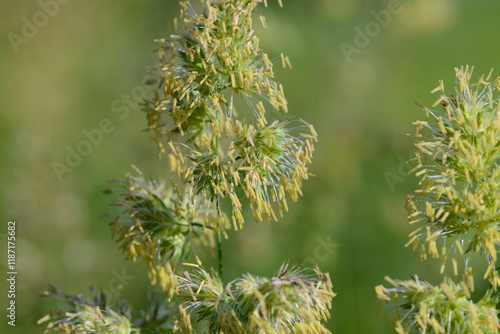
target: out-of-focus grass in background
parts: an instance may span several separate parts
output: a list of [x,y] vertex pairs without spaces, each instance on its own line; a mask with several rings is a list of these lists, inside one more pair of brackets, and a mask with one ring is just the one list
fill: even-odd
[[[417,0],[401,2],[402,10],[348,62],[338,45],[343,42],[353,45],[357,27],[363,31],[374,18],[372,12],[388,8],[385,1],[342,0],[286,1],[282,10],[271,0],[269,9],[259,8],[267,18],[268,30],[258,29],[262,47],[273,59],[283,52],[290,56],[294,70],[277,69],[277,79],[283,83],[291,113],[315,125],[319,138],[311,170],[316,176],[305,183],[304,196],[280,222],[268,226],[247,221],[243,230],[232,234],[224,243],[225,279],[229,280],[246,271],[271,276],[286,258],[292,263],[310,263],[312,258],[331,275],[336,293],[330,326],[334,333],[389,333],[388,321],[376,317],[374,286],[383,282],[385,274],[400,279],[416,272],[421,278],[437,283],[437,263],[421,263],[411,249],[404,248],[409,231],[404,204],[415,183],[413,177],[402,176],[390,187],[385,174],[400,175],[398,169],[413,149],[411,139],[405,136],[412,130],[411,122],[424,117],[414,101],[429,105],[436,99],[428,93],[443,78],[448,90],[453,89],[454,67],[467,64],[475,65],[477,75],[497,66],[500,50],[498,40],[500,3],[489,1]],[[123,295],[139,309],[144,303],[148,284],[145,272],[124,261],[111,236],[104,213],[117,211],[109,205],[113,197],[101,193],[110,179],[121,177],[135,164],[147,175],[165,176],[167,168],[157,159],[155,146],[142,131],[145,121],[138,107],[128,107],[130,113],[112,111],[127,105],[119,100],[142,84],[146,69],[156,62],[153,39],[169,36],[172,19],[178,12],[178,2],[169,0],[72,1],[59,5],[59,12],[15,53],[7,35],[11,31],[21,36],[24,16],[30,21],[41,8],[37,1],[16,1],[0,0],[0,133],[1,235],[6,233],[6,221],[14,218],[17,223],[17,316],[15,328],[8,326],[6,316],[7,294],[5,277],[1,278],[1,333],[38,333],[43,328],[35,324],[56,302],[37,297],[50,283],[69,293],[87,292],[90,285],[110,289],[119,285],[116,276],[126,273]],[[104,118],[110,119],[114,128],[71,173],[64,174],[60,183],[51,165],[54,161],[65,163],[67,145],[74,149],[85,138],[81,131],[96,129]],[[2,238],[1,263],[6,264],[6,242]]]

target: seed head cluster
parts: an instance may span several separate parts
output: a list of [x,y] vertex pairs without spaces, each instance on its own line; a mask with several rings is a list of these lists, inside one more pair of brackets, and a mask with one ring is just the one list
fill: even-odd
[[[431,109],[423,106],[427,120],[415,122],[416,130],[414,136],[416,150],[411,160],[416,166],[410,171],[418,177],[419,183],[415,193],[408,197],[407,204],[409,223],[415,227],[406,246],[413,245],[414,250],[419,252],[423,261],[429,257],[440,258],[442,262],[440,272],[443,276],[442,283],[435,285],[422,281],[415,276],[408,280],[385,279],[393,286],[388,289],[381,285],[376,287],[377,296],[382,305],[389,303],[396,310],[389,316],[397,333],[498,333],[500,327],[497,312],[499,279],[496,248],[500,240],[500,109],[498,93],[500,89],[500,78],[492,79],[492,72],[476,81],[472,81],[473,68],[468,67],[455,68],[456,86],[454,94],[447,94],[442,81],[432,92],[441,94]],[[476,252],[483,254],[487,261],[487,268],[482,279],[488,279],[490,287],[478,302],[470,295],[474,290],[474,278],[471,262],[471,255]],[[445,269],[450,257],[453,268],[451,279]],[[462,266],[464,271],[461,281],[457,281]]]
[[494,297],[492,291],[488,291],[479,301],[473,302],[471,296],[473,290],[472,279],[469,272],[459,284],[448,278],[436,286],[421,280],[417,277],[403,281],[386,278],[392,287],[386,288],[379,285],[376,289],[379,300],[386,302],[392,302],[398,309],[397,316],[392,316],[391,323],[398,334],[417,333],[432,333],[439,334],[443,333],[464,334],[489,334],[498,333],[500,328],[497,317],[498,313],[496,306],[498,302],[498,297]]
[[192,273],[180,278],[179,299],[184,302],[182,316],[178,325],[180,332],[184,334],[193,333],[205,334],[214,333],[237,334],[256,333],[330,333],[322,323],[330,317],[329,311],[331,299],[335,296],[328,274],[323,274],[319,269],[313,270],[302,270],[296,267],[290,267],[286,262],[271,279],[247,274],[225,286],[215,271],[210,273],[200,267]]
[[130,312],[129,308],[118,300],[110,303],[106,296],[102,293],[96,294],[92,300],[89,300],[80,295],[76,296],[66,294],[51,286],[49,290],[45,292],[41,295],[56,298],[66,304],[60,308],[55,310],[52,315],[40,319],[39,323],[50,320],[44,332],[49,333],[57,332],[69,334],[98,334],[102,333],[111,334],[131,334],[132,326],[126,315]]
[[[116,308],[64,294],[62,299],[71,302],[68,310],[60,309],[42,320],[50,320],[46,332],[120,334],[143,333],[259,334],[330,333],[323,323],[329,318],[333,291],[329,276],[316,269],[302,269],[284,264],[272,278],[247,274],[226,284],[222,283],[222,236],[229,238],[228,229],[241,230],[244,222],[244,207],[249,207],[256,222],[277,221],[288,209],[288,200],[296,201],[302,194],[302,182],[309,177],[308,166],[311,162],[317,135],[313,127],[302,119],[291,119],[284,117],[288,109],[282,85],[274,79],[273,60],[259,48],[259,40],[253,29],[253,14],[260,1],[256,0],[202,1],[202,10],[197,12],[190,1],[181,1],[181,14],[174,22],[174,33],[170,38],[157,40],[159,63],[154,70],[154,78],[147,81],[153,93],[141,104],[147,120],[146,130],[151,134],[158,147],[160,158],[166,160],[170,170],[170,179],[164,182],[145,178],[136,167],[137,175],[128,174],[119,184],[119,213],[110,224],[115,238],[128,259],[146,264],[152,288],[145,311],[135,312],[125,307]],[[217,247],[219,270],[205,270],[200,259],[209,257]],[[292,67],[288,58],[282,54],[278,61],[285,67]],[[268,121],[268,110],[272,110],[277,117]],[[267,27],[265,18],[260,16],[262,27]]]
[[[301,193],[302,181],[308,177],[307,165],[311,160],[317,135],[312,126],[304,121],[274,121],[270,124],[266,118],[266,106],[276,111],[288,112],[282,85],[275,81],[272,61],[259,47],[259,43],[252,26],[252,14],[259,2],[244,0],[206,3],[205,14],[196,14],[189,2],[183,2],[180,20],[175,23],[175,34],[168,40],[158,40],[160,64],[157,68],[161,80],[152,82],[154,97],[144,102],[143,109],[148,119],[148,130],[154,133],[154,139],[158,143],[160,155],[167,154],[171,170],[178,176],[176,183],[183,198],[187,198],[187,210],[192,213],[201,206],[205,207],[202,219],[207,226],[224,231],[229,228],[241,229],[244,219],[240,198],[248,198],[256,221],[276,221],[288,208],[286,193],[294,202]],[[250,120],[237,120],[236,100],[244,101],[251,111]],[[226,197],[231,205],[231,216],[222,213],[221,204]],[[288,58],[281,55],[283,66],[291,66]],[[195,213],[190,219],[198,220]]]
[[128,175],[121,194],[121,201],[118,205],[122,207],[122,213],[111,222],[113,235],[117,236],[117,241],[121,243],[121,248],[128,258],[134,261],[143,260],[148,267],[153,285],[157,285],[158,277],[163,271],[159,268],[176,267],[197,254],[197,249],[203,246],[210,246],[212,233],[200,225],[190,224],[185,217],[181,216],[175,208],[177,206],[183,206],[173,192],[169,191],[164,183],[153,180],[145,180],[142,175],[135,177]]
[[449,238],[453,240],[451,245],[461,253],[473,251],[479,251],[485,255],[489,265],[487,275],[495,287],[500,285],[496,269],[497,252],[495,246],[500,240],[500,172],[499,168],[500,150],[500,113],[498,95],[500,79],[491,80],[491,74],[481,77],[478,82],[471,82],[472,69],[466,68],[456,69],[457,86],[454,95],[446,95],[443,82],[433,91],[442,93],[433,107],[441,107],[441,111],[435,111],[424,107],[428,121],[416,121],[416,149],[414,160],[417,165],[413,171],[418,177],[420,188],[415,191],[415,195],[409,197],[408,206],[410,223],[418,226],[410,236],[414,249],[420,249],[423,258],[426,253],[435,258],[445,257],[449,250],[445,248],[438,250],[437,241]]

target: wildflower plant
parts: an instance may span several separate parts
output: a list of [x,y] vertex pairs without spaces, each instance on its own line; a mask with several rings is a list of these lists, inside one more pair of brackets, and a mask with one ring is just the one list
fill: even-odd
[[[282,85],[276,81],[273,68],[274,62],[259,46],[259,40],[253,29],[253,14],[260,1],[255,0],[202,1],[202,13],[198,13],[189,1],[182,1],[180,17],[174,20],[174,33],[167,39],[157,40],[159,63],[155,68],[156,79],[147,80],[153,94],[141,103],[147,122],[147,127],[158,147],[159,157],[166,160],[172,174],[167,181],[145,178],[138,168],[119,183],[120,192],[120,212],[111,222],[112,231],[127,259],[146,264],[155,299],[140,316],[124,308],[116,309],[78,297],[63,295],[63,299],[70,302],[70,311],[55,311],[46,330],[68,333],[242,333],[329,333],[323,322],[330,317],[331,299],[335,296],[329,276],[316,268],[301,269],[285,262],[271,279],[247,274],[228,283],[223,283],[222,238],[229,238],[228,230],[241,230],[244,224],[244,208],[248,205],[256,222],[276,222],[288,209],[288,200],[296,201],[302,194],[302,182],[309,177],[308,166],[311,160],[317,135],[312,126],[303,120],[268,120],[268,110],[285,113],[288,109]],[[217,252],[218,269],[205,270],[199,258]],[[292,68],[288,58],[281,53],[280,64]],[[266,28],[265,18],[260,15],[260,23]]]
[[[441,107],[437,111],[423,106],[427,121],[415,121],[416,130],[414,134],[416,151],[410,161],[417,165],[411,170],[419,179],[419,187],[414,194],[408,196],[407,205],[409,223],[415,227],[407,244],[420,253],[421,259],[434,258],[441,259],[442,282],[434,286],[415,277],[406,281],[386,279],[393,287],[387,288],[379,285],[376,289],[381,304],[390,303],[396,308],[396,314],[391,316],[397,333],[498,333],[500,328],[497,309],[498,299],[497,289],[500,285],[497,258],[497,245],[500,241],[500,109],[498,93],[500,89],[500,78],[492,79],[492,71],[486,76],[482,75],[476,83],[472,81],[473,68],[466,67],[456,68],[456,86],[454,94],[446,94],[443,81],[431,93],[441,93],[432,108]],[[470,295],[474,288],[471,254],[475,252],[483,254],[487,264],[487,270],[482,276],[490,282],[490,288],[480,300],[475,303]],[[447,276],[446,265],[451,262],[453,279]],[[460,276],[459,269],[463,266],[464,273]]]
[[81,295],[75,296],[66,294],[60,291],[55,287],[51,286],[49,290],[43,293],[43,296],[49,296],[58,299],[66,304],[55,311],[52,317],[46,316],[38,322],[43,322],[50,319],[54,320],[47,325],[45,332],[79,333],[101,333],[118,334],[131,333],[131,324],[128,318],[130,315],[130,308],[125,304],[115,298],[110,301],[103,293],[94,295],[96,296],[90,301]]

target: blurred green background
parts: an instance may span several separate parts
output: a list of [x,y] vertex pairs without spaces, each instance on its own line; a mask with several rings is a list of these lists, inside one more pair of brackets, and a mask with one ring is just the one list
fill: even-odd
[[[340,0],[285,0],[281,10],[275,0],[268,0],[270,8],[258,8],[267,18],[268,30],[258,29],[262,47],[273,59],[283,52],[292,60],[293,70],[277,69],[277,80],[283,82],[291,113],[313,124],[320,135],[310,172],[316,175],[305,183],[304,195],[279,222],[271,225],[257,224],[248,218],[244,230],[230,235],[223,245],[227,282],[246,271],[271,276],[286,258],[296,264],[316,262],[330,274],[336,291],[329,328],[335,333],[391,333],[388,322],[376,316],[374,286],[383,283],[384,276],[406,279],[411,273],[436,284],[439,279],[437,262],[421,263],[412,250],[404,247],[411,229],[406,220],[405,199],[415,186],[414,177],[408,177],[403,163],[413,150],[412,141],[406,134],[413,131],[412,121],[424,118],[416,102],[431,105],[437,97],[429,94],[442,78],[448,91],[453,91],[454,67],[468,64],[476,66],[476,76],[498,65],[500,50],[498,40],[500,3],[492,1],[415,0],[399,2],[398,13],[392,13],[382,25],[376,23],[374,12],[387,11],[391,4],[384,1]],[[101,193],[111,179],[124,176],[133,162],[147,175],[157,176],[166,175],[166,166],[157,160],[156,147],[143,130],[146,123],[133,98],[127,106],[126,97],[141,89],[147,68],[156,63],[154,38],[168,37],[179,7],[176,1],[166,0],[61,0],[55,14],[44,21],[42,2],[0,0],[0,114],[1,254],[6,254],[6,221],[13,219],[17,221],[17,318],[15,329],[7,325],[5,310],[7,303],[5,274],[1,274],[0,295],[0,333],[38,333],[43,329],[35,323],[57,303],[53,300],[39,298],[38,293],[52,284],[69,293],[88,292],[89,285],[111,289],[122,283],[124,296],[138,309],[144,305],[148,282],[143,265],[135,272],[133,264],[125,262],[111,236],[104,213],[117,213],[110,205],[112,197]],[[67,146],[75,150],[85,137],[82,131],[97,129],[104,118],[110,119],[112,129],[73,170],[58,178],[52,166],[54,162],[66,163]],[[340,46],[342,42],[355,45],[357,33],[366,29],[373,35],[347,60]],[[31,37],[12,43],[12,32],[22,39],[23,25],[34,20],[41,26],[26,32]],[[2,271],[6,272],[6,256],[1,255]]]

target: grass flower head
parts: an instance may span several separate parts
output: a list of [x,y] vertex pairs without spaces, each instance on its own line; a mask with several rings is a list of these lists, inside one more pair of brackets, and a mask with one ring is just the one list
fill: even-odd
[[415,122],[416,128],[416,150],[413,161],[418,165],[412,170],[419,179],[419,189],[415,191],[415,195],[409,197],[408,206],[410,224],[416,224],[417,228],[410,236],[415,249],[420,249],[423,258],[428,254],[436,258],[443,255],[444,260],[448,252],[445,247],[440,251],[437,246],[437,240],[456,237],[451,244],[462,253],[477,251],[484,253],[490,265],[486,274],[496,288],[500,283],[495,266],[497,259],[496,245],[500,242],[500,110],[498,94],[500,87],[500,79],[492,79],[491,75],[481,76],[477,82],[472,82],[472,67],[456,68],[456,86],[454,94],[446,94],[443,82],[433,91],[441,94],[433,106],[441,109],[435,110],[423,107],[428,120]]
[[483,298],[477,302],[472,302],[471,295],[472,286],[469,275],[466,279],[457,284],[450,279],[445,279],[441,284],[434,286],[416,277],[404,281],[385,278],[393,287],[378,286],[376,289],[379,300],[383,305],[388,303],[396,309],[391,316],[392,324],[398,334],[422,333],[445,334],[489,334],[498,333],[500,328],[496,306],[499,298],[493,296],[491,291],[487,292]]
[[328,274],[323,274],[318,270],[304,270],[284,264],[272,278],[260,277],[248,274],[231,282],[225,287],[215,271],[208,273],[201,267],[192,274],[179,278],[179,299],[183,302],[182,307],[185,312],[179,324],[182,333],[198,333],[202,334],[217,333],[235,334],[260,333],[330,333],[321,322],[329,318],[329,310],[331,306],[331,300],[335,295],[332,291],[332,287]]

